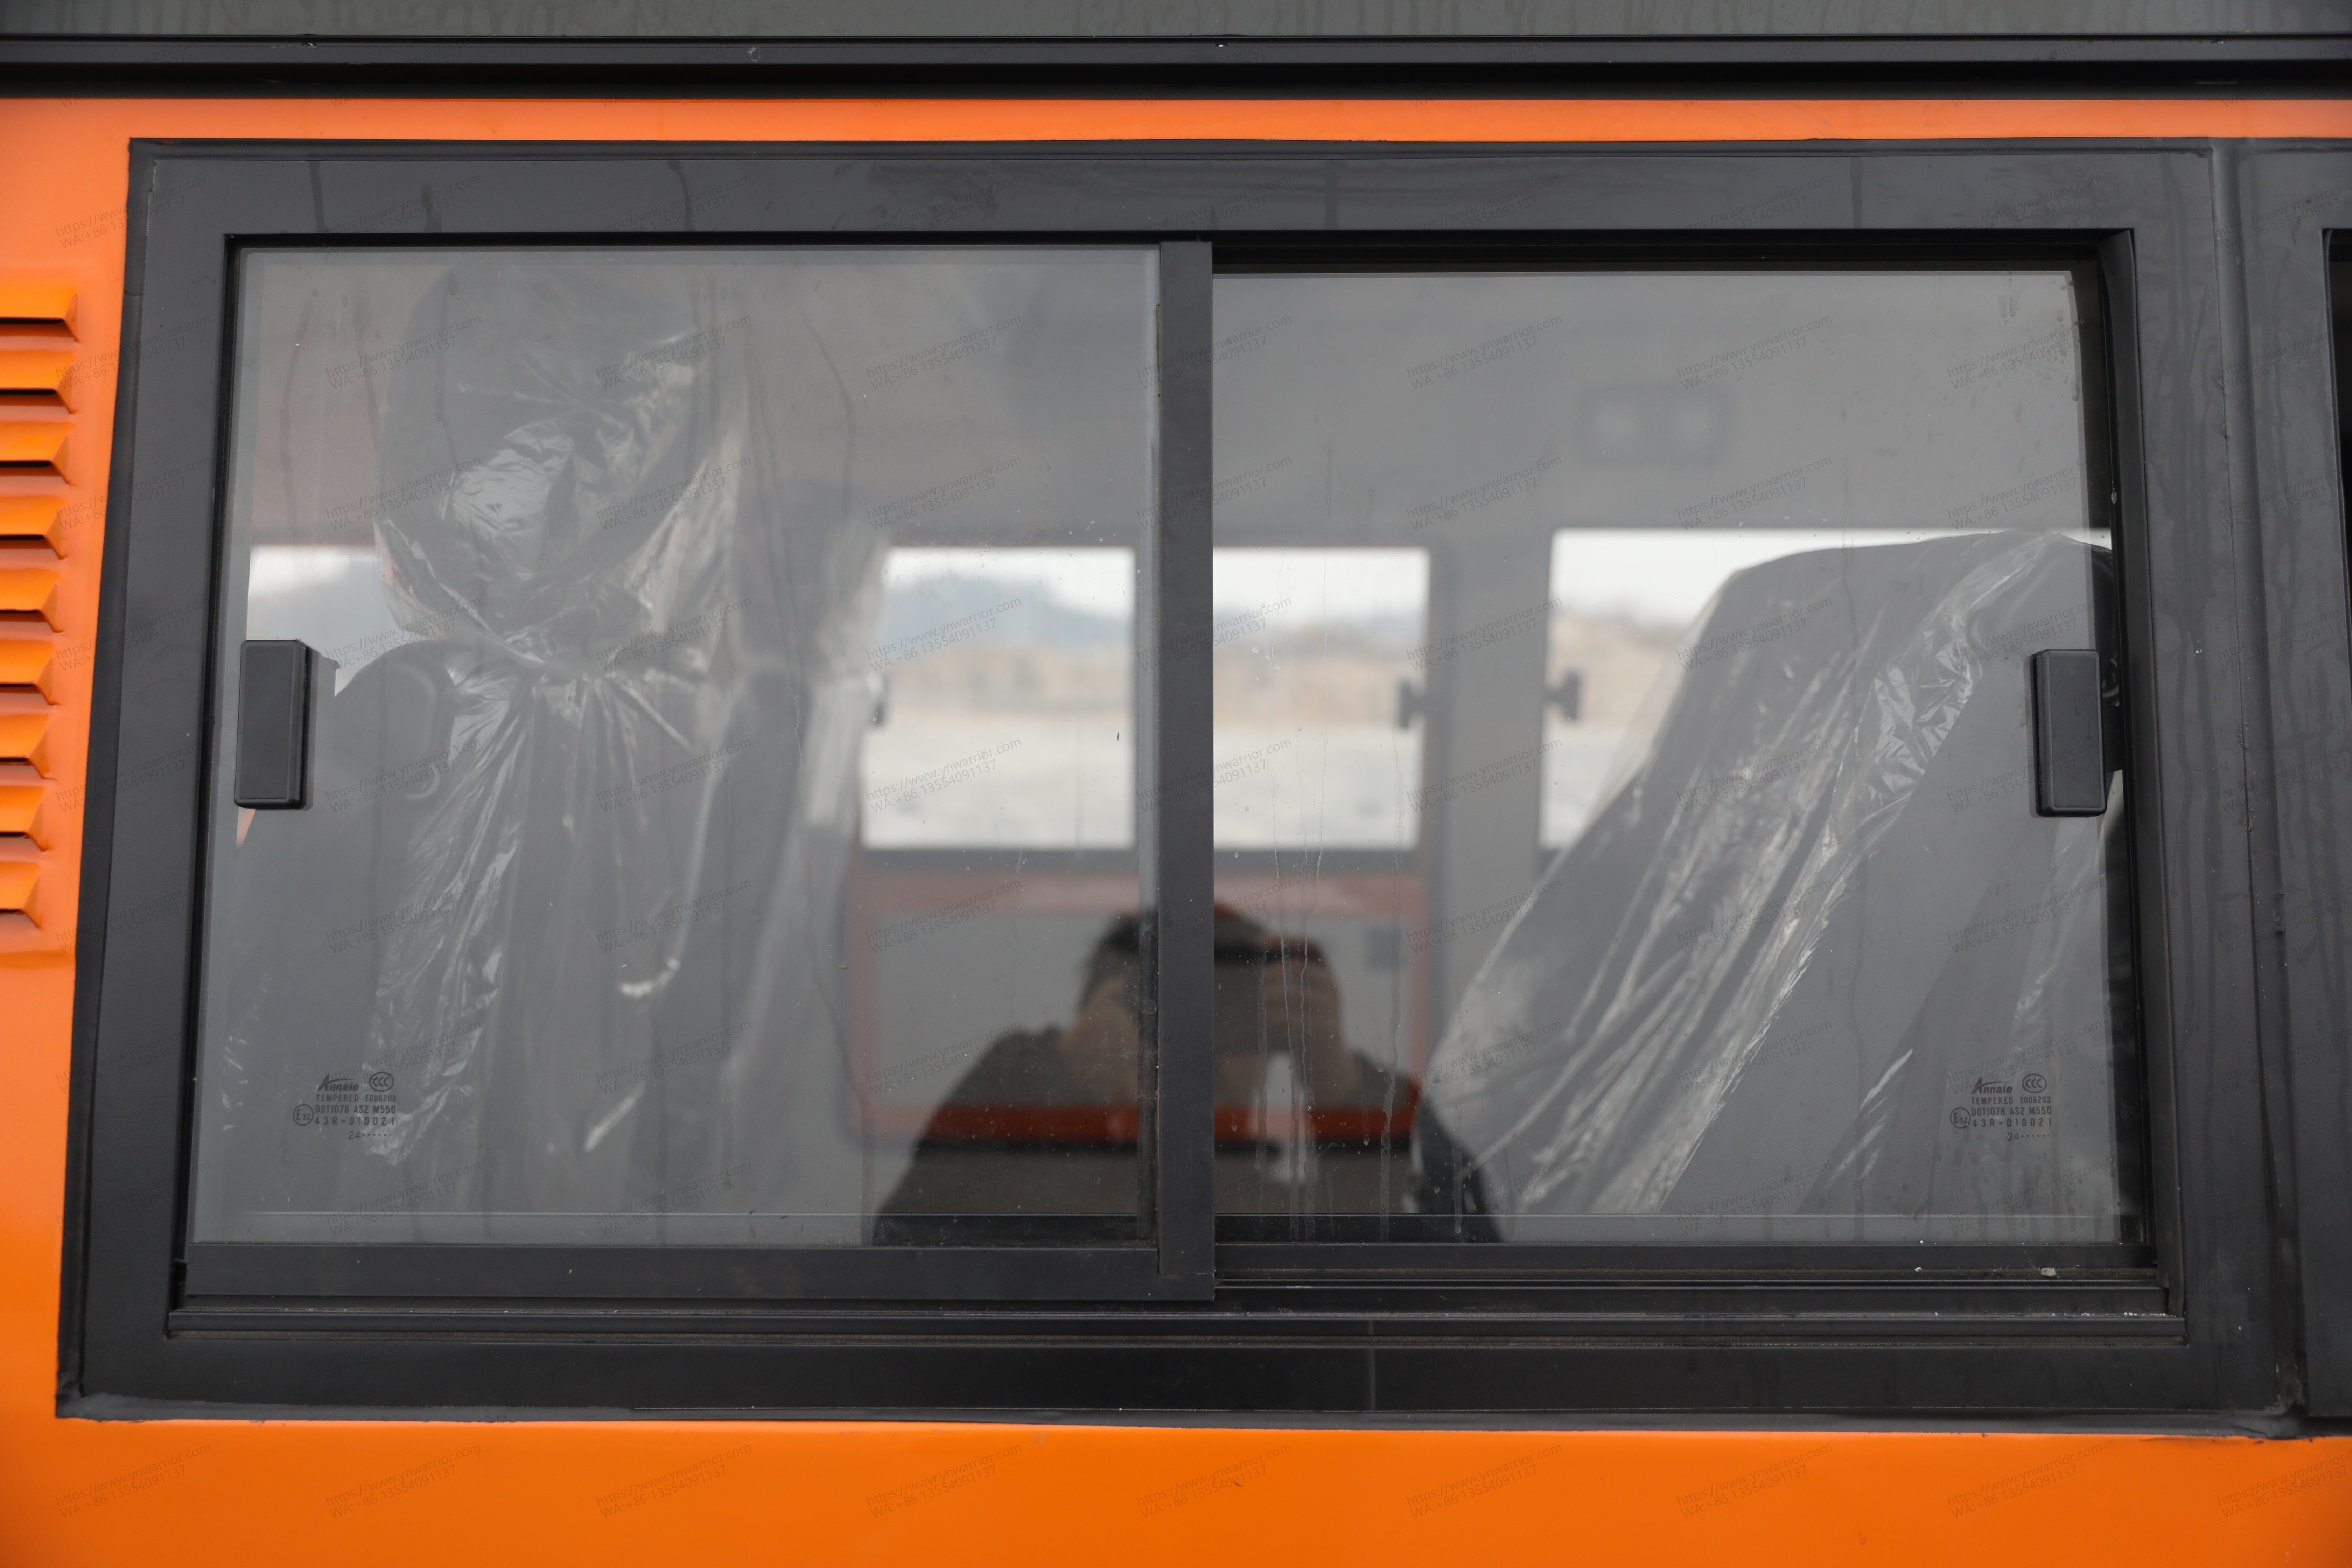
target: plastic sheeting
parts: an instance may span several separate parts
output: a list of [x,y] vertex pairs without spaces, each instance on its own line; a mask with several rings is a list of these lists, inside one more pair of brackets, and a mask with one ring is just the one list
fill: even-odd
[[[866,406],[913,376],[865,365],[884,345],[1055,309],[1124,328],[1126,356],[1096,354],[1107,384],[1129,390],[1127,445],[1068,422],[1143,478],[1148,259],[1090,263],[1087,277],[1018,263],[857,263],[485,257],[451,262],[410,313],[383,385],[375,532],[388,604],[410,642],[369,662],[322,710],[310,809],[261,814],[219,838],[198,1236],[326,1239],[856,1241],[890,1181],[858,1127],[843,907],[858,820],[858,749],[874,705],[868,651],[896,493],[917,491],[917,510],[947,517],[954,498],[921,502],[924,469],[1007,447],[1050,469],[1054,452],[1007,426],[1053,415],[1002,393],[975,410],[971,368],[904,389],[897,426]],[[330,283],[326,298],[367,300],[367,282]],[[1080,400],[1086,377],[1053,366]]]
[[1790,556],[1736,574],[1698,625],[1619,763],[1622,780],[1578,841],[1560,851],[1486,962],[1433,1057],[1426,1081],[1421,1207],[1459,1216],[1467,1234],[1507,1240],[2095,1240],[2118,1237],[2132,1182],[2116,1138],[2118,1014],[2128,994],[2121,959],[2121,809],[2095,819],[2033,816],[2026,657],[2043,647],[2093,647],[2104,552],[2059,534],[1999,533]]

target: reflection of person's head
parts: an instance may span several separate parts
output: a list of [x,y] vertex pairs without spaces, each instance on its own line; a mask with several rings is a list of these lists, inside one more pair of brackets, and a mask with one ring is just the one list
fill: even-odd
[[1142,922],[1134,913],[1115,917],[1102,933],[1084,963],[1078,994],[1078,1007],[1081,1014],[1108,984],[1118,983],[1131,1012],[1139,1007],[1139,978],[1141,971]]
[[[1342,1096],[1354,1092],[1360,1074],[1341,1036],[1341,1011],[1336,979],[1321,946],[1303,935],[1276,933],[1226,904],[1214,910],[1213,945],[1216,993],[1214,1029],[1220,1101],[1249,1099],[1270,1058],[1286,1053],[1294,1058],[1297,1079],[1319,1093]],[[1070,1070],[1090,1084],[1128,1093],[1139,1055],[1143,953],[1151,931],[1151,917],[1124,913],[1108,924],[1083,966],[1076,1017],[1057,1042]]]
[[[1128,913],[1114,917],[1098,938],[1083,967],[1077,1002],[1081,1012],[1109,983],[1118,983],[1131,1012],[1139,1008],[1144,945],[1152,927],[1152,917]],[[1295,935],[1279,936],[1227,904],[1215,905],[1213,929],[1213,960],[1221,969],[1258,968],[1278,954],[1288,964],[1327,963],[1321,949],[1311,939]]]
[[1141,1056],[1140,1013],[1144,925],[1136,915],[1115,917],[1093,947],[1083,968],[1076,1016],[1055,1037],[1055,1048],[1085,1099],[1103,1103],[1131,1103],[1138,1099]]

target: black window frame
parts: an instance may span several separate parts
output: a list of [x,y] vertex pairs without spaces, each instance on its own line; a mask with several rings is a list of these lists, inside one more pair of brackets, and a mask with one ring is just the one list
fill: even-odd
[[2340,398],[2352,337],[2336,327],[2351,304],[2331,287],[2330,266],[2352,262],[2352,153],[2342,142],[2266,141],[2217,146],[2214,154],[2222,230],[2243,288],[2223,318],[2231,335],[2231,422],[2253,435],[2233,449],[2229,498],[2233,515],[2250,520],[2247,568],[2259,575],[2258,619],[2236,651],[2251,722],[2245,817],[2257,879],[2248,892],[2261,1006],[2283,1049],[2269,1056],[2263,1090],[2291,1123],[2275,1163],[2300,1290],[2288,1305],[2301,1319],[2303,1399],[2313,1416],[2352,1417],[2352,563]]
[[[2276,1409],[2294,1384],[2294,1294],[2276,1212],[2279,1041],[2255,969],[2256,858],[2242,823],[2268,729],[2248,679],[2217,678],[2205,650],[2247,646],[2268,546],[2230,524],[2231,293],[2210,143],[1916,143],[1617,148],[1195,143],[797,145],[134,142],[126,304],[97,649],[77,982],[59,1389],[69,1410],[194,1402],[270,1406],[736,1411],[2012,1412],[2158,1413]],[[1213,248],[1527,247],[1626,257],[2072,253],[2104,279],[2127,649],[2152,1241],[2144,1248],[1805,1247],[1579,1248],[1570,1260],[1505,1247],[1212,1247],[1208,798],[1160,748],[1160,793],[1198,807],[1164,813],[1146,847],[1162,911],[1156,1194],[1173,1223],[1117,1258],[1033,1248],[956,1260],[939,1251],[509,1247],[190,1248],[184,1241],[204,790],[218,566],[237,254],[251,245],[611,244],[619,232],[644,242],[1160,244],[1164,353],[1154,635],[1164,653],[1156,724],[1208,726],[1209,355],[1173,349],[1208,339]]]
[[525,36],[495,0],[455,0],[425,20],[395,0],[318,0],[257,22],[235,0],[139,0],[26,21],[0,15],[0,72],[44,87],[331,83],[337,89],[587,89],[642,96],[739,95],[742,92],[928,94],[975,86],[1071,97],[1216,84],[1241,90],[1391,91],[1404,84],[1457,92],[1466,81],[1490,96],[1687,88],[1692,84],[1878,95],[1895,83],[1921,97],[2028,85],[2041,94],[2210,89],[2218,81],[2258,90],[2335,89],[2352,50],[2340,0],[2299,5],[2196,0],[2142,15],[2090,0],[2053,0],[1991,24],[1975,0],[1911,0],[1900,15],[1825,16],[1814,5],[1759,0],[1734,18],[1638,9],[1588,15],[1442,3],[1392,14],[1224,6],[1212,12],[1076,17],[1058,5],[987,9],[934,0],[896,5],[886,18],[856,0],[795,5],[788,17],[743,16],[790,29],[710,36],[706,19],[691,14],[630,14],[625,25],[590,0],[542,0]]

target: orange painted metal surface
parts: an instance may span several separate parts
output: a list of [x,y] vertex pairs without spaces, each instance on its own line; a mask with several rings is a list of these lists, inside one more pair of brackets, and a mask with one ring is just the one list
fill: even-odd
[[0,687],[28,687],[40,693],[45,700],[54,701],[52,673],[57,651],[50,638],[17,637],[0,640]]
[[21,762],[47,778],[56,776],[48,744],[49,718],[46,713],[0,713],[0,763]]
[[71,404],[71,372],[76,357],[68,351],[52,349],[0,353],[0,405],[18,403],[70,409]]
[[0,784],[0,839],[11,836],[21,836],[30,840],[36,847],[46,849],[51,847],[52,837],[47,825],[45,805],[46,788],[38,784]]
[[0,664],[0,784],[40,781],[50,849],[0,831],[0,911],[29,896],[39,920],[0,912],[0,1565],[23,1564],[829,1562],[1217,1563],[1237,1550],[1291,1563],[1419,1559],[1588,1563],[2352,1563],[2352,1441],[2019,1433],[1275,1430],[869,1423],[86,1421],[56,1416],[56,1336],[72,976],[70,951],[98,563],[119,339],[130,138],[791,141],[1223,138],[1388,141],[1630,142],[2352,136],[2352,103],[2331,101],[841,101],[345,100],[0,100],[0,146],[13,151],[0,218],[0,348],[45,347],[21,333],[75,336],[73,463],[64,477],[0,474],[12,569],[55,573],[56,637]]
[[78,298],[70,287],[0,281],[0,330],[28,331],[41,336],[75,337],[78,326]]
[[65,478],[67,471],[67,448],[69,427],[60,425],[38,424],[0,424],[0,477],[26,477]]
[[58,628],[59,574],[53,570],[0,567],[0,612],[19,612],[40,616],[53,629]]
[[[22,862],[0,862],[0,911],[22,913],[28,910],[33,903],[38,879],[37,867]],[[5,801],[0,801],[0,824],[4,824],[9,815]]]
[[0,541],[19,540],[29,542],[37,541],[60,554],[60,517],[65,503],[62,495],[0,495]]

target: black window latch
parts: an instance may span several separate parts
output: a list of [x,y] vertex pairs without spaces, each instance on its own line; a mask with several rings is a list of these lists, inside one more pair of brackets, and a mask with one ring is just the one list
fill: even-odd
[[2107,810],[2109,777],[2121,762],[2110,753],[2105,658],[2097,649],[2047,649],[2032,654],[2028,661],[2032,691],[2035,815],[2046,816],[2096,816]]
[[332,669],[331,664],[300,640],[248,640],[243,644],[240,666],[234,798],[237,806],[259,809],[300,809],[308,804],[312,711],[322,669]]

